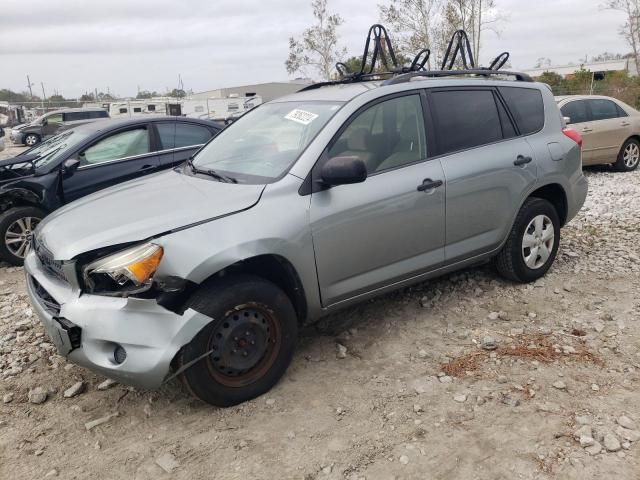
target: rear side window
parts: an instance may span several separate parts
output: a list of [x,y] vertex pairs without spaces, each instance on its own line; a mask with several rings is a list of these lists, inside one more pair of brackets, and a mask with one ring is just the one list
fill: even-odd
[[589,122],[589,114],[588,114],[586,102],[581,100],[570,102],[561,107],[561,112],[564,117],[568,117],[571,124]]
[[83,120],[87,118],[86,114],[82,112],[68,112],[64,114],[64,120],[67,121],[74,121]]
[[108,116],[107,112],[105,111],[89,111],[91,112],[87,112],[88,118],[92,119],[101,118],[107,118]]
[[617,106],[613,101],[602,99],[592,99],[588,100],[589,106],[591,110],[592,120],[594,121],[611,119],[620,117]]
[[544,125],[544,107],[543,98],[541,92],[536,89],[511,87],[501,87],[499,90],[506,102],[508,107],[511,112],[522,135],[528,135],[540,131]]
[[500,117],[492,90],[462,90],[460,91],[436,91],[432,93],[433,108],[436,119],[437,140],[440,154],[444,154],[492,143],[503,139]]
[[212,136],[210,130],[203,126],[185,123],[177,123],[175,128],[175,148],[205,144]]
[[170,149],[174,148],[175,142],[175,122],[163,122],[161,123],[156,123],[156,126],[159,136],[162,150]]

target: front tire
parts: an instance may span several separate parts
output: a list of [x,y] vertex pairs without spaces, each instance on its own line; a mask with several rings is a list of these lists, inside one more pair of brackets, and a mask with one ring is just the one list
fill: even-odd
[[34,207],[25,206],[12,208],[0,215],[0,258],[15,266],[23,265],[24,258],[31,244],[31,236],[36,226],[45,217],[46,213],[41,209]]
[[291,301],[285,293],[274,284],[259,277],[250,275],[232,275],[207,282],[189,299],[188,306],[214,320],[200,331],[189,344],[180,351],[178,358],[178,367],[183,367],[211,351],[180,374],[181,379],[194,396],[212,405],[223,407],[235,405],[254,398],[267,392],[278,382],[291,362],[297,337],[297,317]]
[[552,265],[557,254],[560,240],[560,221],[556,210],[551,203],[543,199],[532,197],[527,199],[519,211],[506,243],[496,258],[496,266],[499,273],[506,278],[521,283],[527,283],[535,281],[545,275]]
[[40,141],[40,137],[36,134],[30,133],[25,136],[24,140],[24,144],[27,146],[31,147],[37,145]]
[[628,172],[636,170],[640,162],[640,142],[633,138],[626,141],[623,145],[618,155],[617,161],[614,164],[615,170],[622,172]]

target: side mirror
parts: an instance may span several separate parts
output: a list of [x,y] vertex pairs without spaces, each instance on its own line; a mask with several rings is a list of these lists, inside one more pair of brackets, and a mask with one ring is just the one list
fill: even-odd
[[367,177],[367,171],[365,163],[358,156],[346,156],[342,157],[334,157],[328,160],[323,166],[321,170],[321,179],[324,184],[328,186],[335,186],[339,185],[361,183],[365,181]]
[[571,118],[567,116],[564,116],[563,118],[566,125],[572,124],[571,123]]
[[41,123],[42,126],[46,126],[48,123],[48,122],[47,118],[44,118]]
[[69,158],[63,162],[62,170],[63,174],[67,177],[73,175],[73,174],[78,168],[80,164],[79,160],[75,158]]

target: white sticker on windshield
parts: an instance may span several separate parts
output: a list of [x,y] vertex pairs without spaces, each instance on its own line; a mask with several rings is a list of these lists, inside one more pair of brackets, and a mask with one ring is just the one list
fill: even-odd
[[284,118],[300,123],[304,125],[308,125],[317,118],[319,115],[299,109],[295,109],[287,114]]

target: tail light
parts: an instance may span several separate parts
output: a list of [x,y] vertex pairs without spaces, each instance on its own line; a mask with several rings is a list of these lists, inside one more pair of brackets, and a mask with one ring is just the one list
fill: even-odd
[[563,128],[562,133],[566,136],[572,140],[581,148],[582,148],[583,141],[581,135],[576,131],[570,128]]

